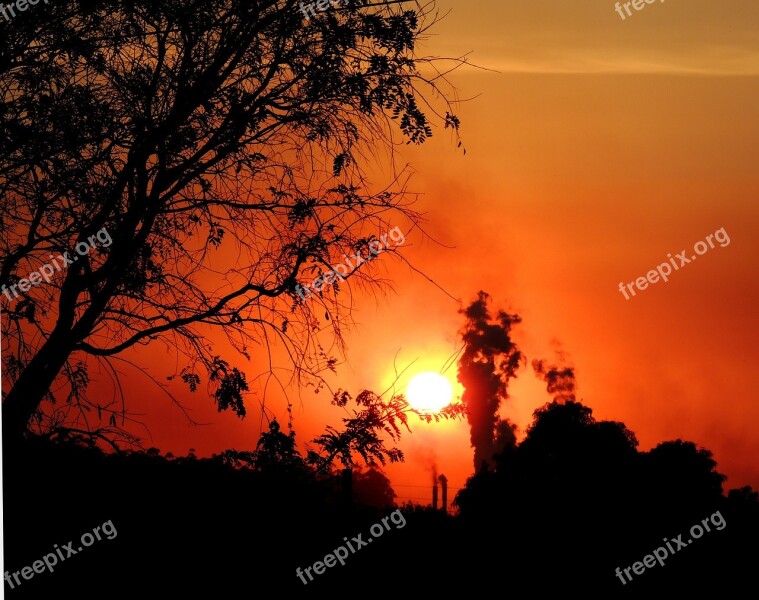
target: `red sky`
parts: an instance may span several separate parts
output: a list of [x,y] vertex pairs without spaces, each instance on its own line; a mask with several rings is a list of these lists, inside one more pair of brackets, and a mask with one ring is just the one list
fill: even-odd
[[[642,450],[669,439],[686,438],[713,451],[729,487],[759,484],[759,404],[749,383],[759,361],[756,339],[759,286],[756,279],[759,244],[759,148],[759,7],[751,0],[720,2],[674,0],[653,4],[622,22],[609,0],[574,3],[524,0],[460,3],[444,0],[438,6],[451,11],[419,53],[453,57],[471,51],[470,61],[494,71],[463,68],[449,76],[463,102],[458,108],[466,156],[442,129],[422,148],[403,147],[397,161],[416,171],[410,187],[421,194],[417,208],[427,215],[427,232],[442,245],[409,231],[402,255],[454,297],[468,303],[481,288],[492,295],[495,307],[517,312],[525,319],[514,335],[527,357],[554,360],[560,351],[577,372],[579,399],[594,409],[595,418],[621,420],[637,434]],[[358,293],[354,329],[347,333],[349,352],[333,383],[354,392],[364,388],[383,391],[392,379],[394,360],[401,369],[416,359],[408,374],[440,368],[459,346],[456,334],[462,323],[456,302],[399,261],[381,259],[380,272],[392,280],[395,291],[376,298]],[[202,456],[228,448],[253,448],[260,432],[259,395],[250,398],[248,419],[216,413],[210,398],[177,392],[204,427],[189,427],[171,402],[143,379],[131,374],[126,387],[153,434],[145,443],[180,454],[192,447]],[[472,458],[466,421],[439,425],[416,424],[401,442],[408,461],[387,470],[400,497],[429,501],[429,467],[434,463],[456,491],[470,473]],[[627,301],[618,290],[619,281],[631,282],[664,261],[724,227],[732,243],[713,250]],[[320,433],[326,421],[337,425],[342,413],[329,405],[327,394],[288,388],[295,405],[295,430],[301,443]],[[501,412],[516,421],[522,435],[534,410],[550,399],[526,365]],[[155,377],[164,379],[175,358],[158,347],[139,355]],[[271,381],[266,405],[286,424],[284,393]],[[251,376],[267,368],[265,362],[239,363]],[[447,373],[455,382],[455,364]]]

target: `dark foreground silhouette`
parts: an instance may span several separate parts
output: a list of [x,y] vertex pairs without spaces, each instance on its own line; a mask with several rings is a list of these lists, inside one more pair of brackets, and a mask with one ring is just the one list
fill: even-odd
[[[11,589],[5,582],[7,598],[41,598],[61,594],[85,598],[143,598],[160,594],[173,598],[258,598],[262,596],[356,598],[362,594],[406,598],[415,593],[439,594],[495,592],[502,596],[518,593],[583,591],[609,598],[648,597],[658,593],[716,592],[727,598],[754,589],[759,553],[759,498],[749,487],[723,494],[723,481],[709,452],[684,441],[666,442],[648,452],[638,452],[635,436],[620,423],[594,421],[589,408],[575,402],[553,403],[539,410],[525,440],[497,457],[494,468],[472,477],[456,499],[460,512],[455,518],[423,507],[400,506],[406,524],[401,528],[390,522],[383,533],[305,585],[296,575],[360,533],[366,541],[371,526],[397,509],[383,506],[391,501],[392,493],[376,475],[357,477],[367,485],[353,494],[363,502],[347,504],[332,476],[320,477],[298,461],[277,461],[277,452],[229,453],[209,459],[161,457],[157,451],[120,455],[36,438],[4,453],[5,533],[6,569],[11,575],[74,540],[71,549],[79,549],[81,536],[110,520],[117,535],[99,540],[57,563],[52,574],[45,570]],[[675,552],[638,575],[630,567],[668,542]],[[687,545],[693,527],[706,519],[711,528]],[[615,568],[628,569],[630,579],[616,575]],[[672,541],[680,534],[684,548]]]

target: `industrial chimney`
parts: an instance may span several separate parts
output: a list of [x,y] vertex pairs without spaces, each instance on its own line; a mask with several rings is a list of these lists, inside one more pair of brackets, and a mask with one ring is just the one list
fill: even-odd
[[438,510],[438,483],[437,479],[433,474],[433,478],[432,501],[432,506],[433,510]]
[[[447,514],[447,478],[442,474],[438,477],[441,484],[442,490],[442,511]],[[435,490],[436,492],[436,487]]]

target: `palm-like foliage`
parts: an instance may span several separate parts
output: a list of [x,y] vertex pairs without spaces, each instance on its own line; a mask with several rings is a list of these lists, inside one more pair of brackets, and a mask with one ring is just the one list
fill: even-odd
[[388,448],[383,437],[383,431],[394,443],[399,441],[403,428],[411,432],[408,423],[408,412],[414,412],[427,422],[454,419],[464,414],[465,408],[459,403],[453,403],[438,413],[420,413],[412,409],[402,394],[393,395],[387,402],[379,395],[369,390],[362,390],[354,400],[349,392],[339,389],[334,396],[331,404],[345,408],[353,399],[361,410],[353,410],[352,418],[344,418],[345,428],[341,431],[327,425],[326,432],[313,440],[320,450],[308,450],[306,461],[320,472],[328,470],[335,458],[339,459],[345,468],[352,468],[354,464],[354,455],[359,455],[369,466],[376,466],[378,462],[384,465],[388,462],[401,462],[405,459],[402,450],[396,447]]

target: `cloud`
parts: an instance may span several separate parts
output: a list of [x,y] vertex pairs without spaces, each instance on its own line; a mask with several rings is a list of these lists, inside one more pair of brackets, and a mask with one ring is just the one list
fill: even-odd
[[580,4],[561,0],[513,0],[507,3],[497,0],[482,0],[475,12],[450,0],[440,0],[441,10],[453,9],[436,28],[436,55],[461,56],[470,51],[471,63],[504,73],[569,74],[658,74],[712,76],[759,76],[759,4],[752,0],[728,0],[718,3],[708,0],[668,0],[663,3],[653,3],[623,21],[615,11],[613,0],[586,0]]

